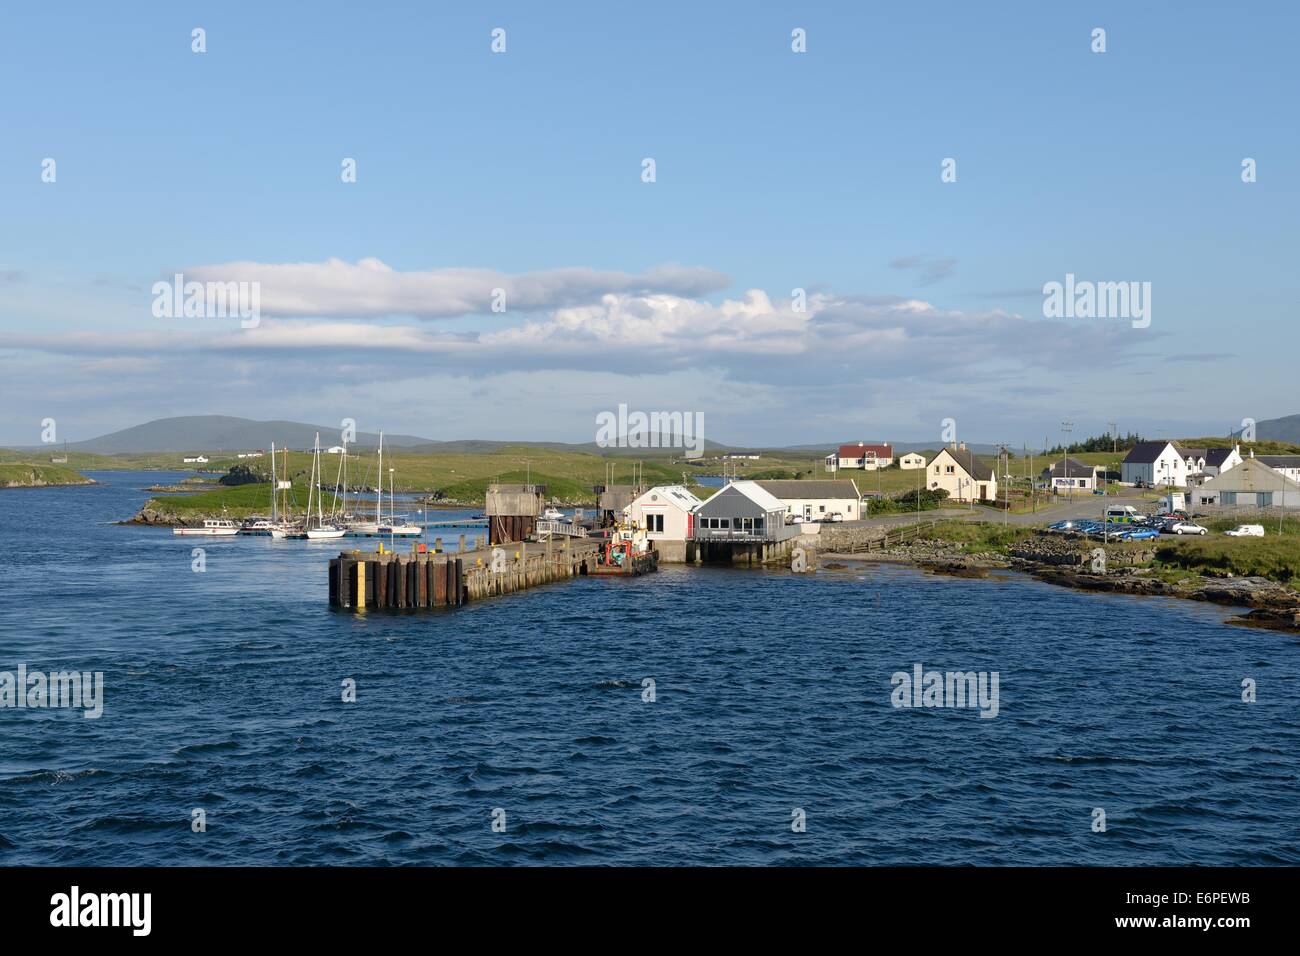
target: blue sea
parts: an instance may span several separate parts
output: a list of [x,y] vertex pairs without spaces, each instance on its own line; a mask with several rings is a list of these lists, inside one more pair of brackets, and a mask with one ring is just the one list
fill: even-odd
[[[872,566],[800,576],[767,571],[671,568],[632,580],[578,579],[452,610],[354,614],[328,608],[326,566],[340,543],[177,538],[164,529],[116,525],[175,473],[101,472],[97,487],[0,490],[0,671],[103,671],[103,716],[86,720],[78,710],[0,709],[0,864],[217,864],[1300,864],[1300,638],[1227,624],[1233,610],[1179,601],[1077,593],[1009,573],[978,580]],[[891,676],[914,668],[999,673],[999,714],[987,720],[974,708],[894,708]],[[1242,702],[1243,678],[1257,682],[1257,703]],[[193,571],[193,548],[204,548],[206,570]],[[356,702],[343,701],[346,681],[355,681]]]

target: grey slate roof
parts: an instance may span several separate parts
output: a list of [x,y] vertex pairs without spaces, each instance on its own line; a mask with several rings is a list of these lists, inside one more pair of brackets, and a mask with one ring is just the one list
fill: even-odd
[[953,458],[973,479],[986,481],[993,480],[994,474],[992,467],[976,456],[968,449],[956,449],[948,447],[941,450],[936,457],[945,453]]
[[1153,464],[1165,448],[1171,442],[1165,441],[1148,441],[1135,444],[1123,461],[1127,464]]
[[1042,474],[1046,476],[1073,478],[1090,478],[1094,476],[1096,468],[1067,457],[1044,470]]
[[756,484],[778,499],[809,499],[814,498],[858,500],[860,496],[853,481],[849,480],[831,479],[822,480],[812,479],[808,480],[756,480]]

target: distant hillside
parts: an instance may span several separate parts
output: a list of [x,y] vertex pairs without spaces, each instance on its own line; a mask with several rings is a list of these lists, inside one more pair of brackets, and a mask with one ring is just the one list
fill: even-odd
[[[339,442],[339,425],[322,426],[286,421],[256,421],[234,417],[212,415],[165,418],[135,426],[93,439],[68,444],[70,450],[102,454],[153,453],[173,451],[207,451],[268,449],[273,441],[280,447],[310,448],[318,431],[325,447]],[[395,446],[425,445],[427,439],[403,435],[386,435],[384,439]],[[377,445],[378,433],[358,432],[357,445]]]
[[[773,450],[807,453],[819,453],[823,456],[828,455],[842,444],[856,443],[859,439],[853,439],[842,442],[829,442],[821,444],[807,444],[792,446]],[[892,441],[891,446],[896,454],[917,451],[922,452],[929,451],[936,452],[939,446],[934,441],[922,442],[910,441]],[[967,443],[967,447],[976,455],[988,455],[993,456],[999,453],[1000,446],[987,443]],[[1013,447],[1011,450],[1013,454],[1020,454],[1020,449]],[[1038,454],[1039,450],[1033,449],[1034,453]]]
[[1268,420],[1260,421],[1256,425],[1256,437],[1262,441],[1278,441],[1293,444],[1300,444],[1300,414]]

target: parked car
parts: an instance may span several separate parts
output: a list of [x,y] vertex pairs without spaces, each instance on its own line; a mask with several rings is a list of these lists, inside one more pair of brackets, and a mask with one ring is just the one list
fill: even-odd
[[1243,524],[1231,530],[1226,531],[1225,534],[1231,536],[1264,536],[1265,532],[1263,526],[1258,524]]
[[1207,529],[1192,522],[1188,521],[1178,521],[1170,523],[1164,530],[1167,532],[1177,535],[1191,534],[1202,535],[1207,534]]
[[842,514],[838,513],[830,513],[823,516],[820,520],[823,522],[842,522],[844,519]]
[[1125,540],[1138,540],[1156,538],[1160,535],[1157,529],[1149,527],[1132,527],[1125,536]]

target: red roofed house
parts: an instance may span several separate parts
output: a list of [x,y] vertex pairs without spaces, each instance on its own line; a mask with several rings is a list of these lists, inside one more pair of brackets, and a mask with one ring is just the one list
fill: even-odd
[[833,471],[840,469],[855,469],[874,470],[892,465],[894,461],[894,451],[889,443],[859,443],[841,445],[839,449],[826,457],[826,470]]

